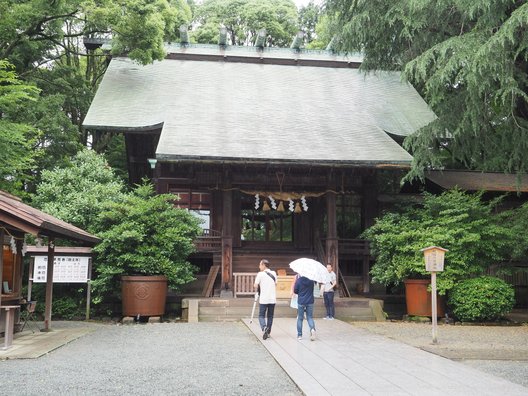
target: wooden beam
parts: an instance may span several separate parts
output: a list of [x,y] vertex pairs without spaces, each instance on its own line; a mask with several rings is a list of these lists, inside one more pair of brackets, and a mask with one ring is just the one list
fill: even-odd
[[0,222],[4,222],[8,225],[27,233],[31,234],[35,236],[37,235],[39,231],[39,227],[29,224],[26,223],[17,219],[17,218],[10,216],[6,213],[0,213]]
[[338,260],[338,242],[337,233],[336,210],[336,194],[332,192],[328,192],[326,195],[327,211],[327,228],[326,251],[326,256],[327,262],[324,264],[330,264],[333,268],[336,275],[339,275]]
[[4,229],[0,227],[0,305],[1,307],[2,296],[1,298],[2,292],[3,269],[4,264],[3,261],[3,247],[5,235],[5,231]]
[[222,288],[231,289],[232,269],[232,205],[233,195],[231,189],[223,192],[222,196],[223,200],[222,221]]
[[45,302],[45,306],[44,329],[41,331],[50,331],[52,310],[53,279],[54,261],[55,254],[54,253],[55,246],[54,243],[54,238],[48,238],[47,275],[46,285]]

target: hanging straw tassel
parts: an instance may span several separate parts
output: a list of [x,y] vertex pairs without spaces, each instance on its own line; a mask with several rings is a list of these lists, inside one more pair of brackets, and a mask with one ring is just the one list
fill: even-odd
[[296,202],[294,212],[297,213],[297,214],[302,212],[302,210],[299,202]]
[[280,201],[278,206],[277,211],[282,212],[284,212],[285,209],[284,208],[283,201]]
[[265,200],[263,206],[262,210],[266,212],[269,211],[270,211],[270,207],[267,201],[268,200]]

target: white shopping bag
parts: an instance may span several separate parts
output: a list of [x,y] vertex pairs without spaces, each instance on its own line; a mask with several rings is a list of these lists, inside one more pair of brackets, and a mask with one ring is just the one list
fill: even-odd
[[290,307],[294,309],[298,309],[298,296],[294,294],[291,299],[290,303]]

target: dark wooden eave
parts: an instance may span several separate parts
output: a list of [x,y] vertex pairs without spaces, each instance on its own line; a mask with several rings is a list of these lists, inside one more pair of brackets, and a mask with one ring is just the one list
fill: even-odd
[[5,224],[6,227],[17,229],[36,236],[41,236],[61,238],[82,242],[91,245],[95,244],[101,240],[99,238],[81,229],[25,204],[18,198],[0,190],[0,222]]

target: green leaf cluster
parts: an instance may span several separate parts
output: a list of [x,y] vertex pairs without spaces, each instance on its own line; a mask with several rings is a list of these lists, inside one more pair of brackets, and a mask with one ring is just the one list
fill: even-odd
[[429,194],[424,195],[422,204],[418,206],[408,206],[398,213],[388,213],[377,219],[376,223],[365,231],[362,236],[370,241],[373,255],[377,259],[371,271],[374,281],[387,285],[397,285],[407,278],[421,278],[430,276],[425,269],[423,253],[419,250],[429,246],[438,246],[448,249],[445,258],[444,272],[438,273],[438,290],[441,295],[454,287],[457,282],[470,276],[482,274],[488,266],[509,257],[514,240],[512,229],[502,222],[502,218],[493,212],[499,201],[484,202],[480,194],[469,194],[454,189],[437,196]]
[[501,0],[492,2],[481,0],[397,0],[391,1],[351,0],[329,0],[328,4],[337,23],[335,31],[340,33],[342,50],[364,52],[363,70],[402,70],[404,77],[412,83],[439,118],[407,138],[404,145],[415,156],[411,177],[423,177],[423,169],[429,167],[466,167],[475,169],[525,174],[528,170],[527,150],[528,146],[528,34],[526,27],[528,16],[528,3],[523,1]]
[[36,156],[33,147],[39,133],[28,124],[18,122],[16,115],[17,111],[28,103],[37,99],[39,91],[35,86],[23,83],[18,77],[10,63],[4,60],[0,60],[0,153],[0,189],[13,192],[23,184],[25,172],[29,170],[34,163]]
[[174,289],[194,279],[195,268],[186,260],[195,248],[193,242],[200,230],[197,218],[187,211],[174,207],[174,194],[156,195],[152,186],[146,183],[138,186],[120,202],[107,202],[97,221],[98,236],[103,240],[95,247],[98,277],[93,284],[95,293],[101,298],[116,293],[119,289],[118,284],[121,275],[166,275],[169,286]]
[[449,303],[456,317],[463,321],[478,321],[495,320],[500,318],[512,310],[515,302],[513,286],[498,278],[489,276],[483,276],[475,278],[463,280],[454,287],[450,293],[449,298]]
[[298,13],[294,2],[290,0],[207,0],[197,6],[194,21],[198,26],[193,33],[194,39],[199,43],[207,43],[216,44],[218,40],[219,28],[223,25],[227,30],[228,40],[231,45],[252,45],[259,30],[265,28],[267,32],[266,45],[284,47],[290,45],[298,29]]
[[104,157],[91,150],[86,149],[76,154],[68,166],[43,171],[42,180],[37,187],[37,193],[34,197],[33,202],[35,206],[52,215],[83,229],[93,233],[99,231],[96,227],[98,217],[107,203],[125,200],[125,186],[108,165]]

